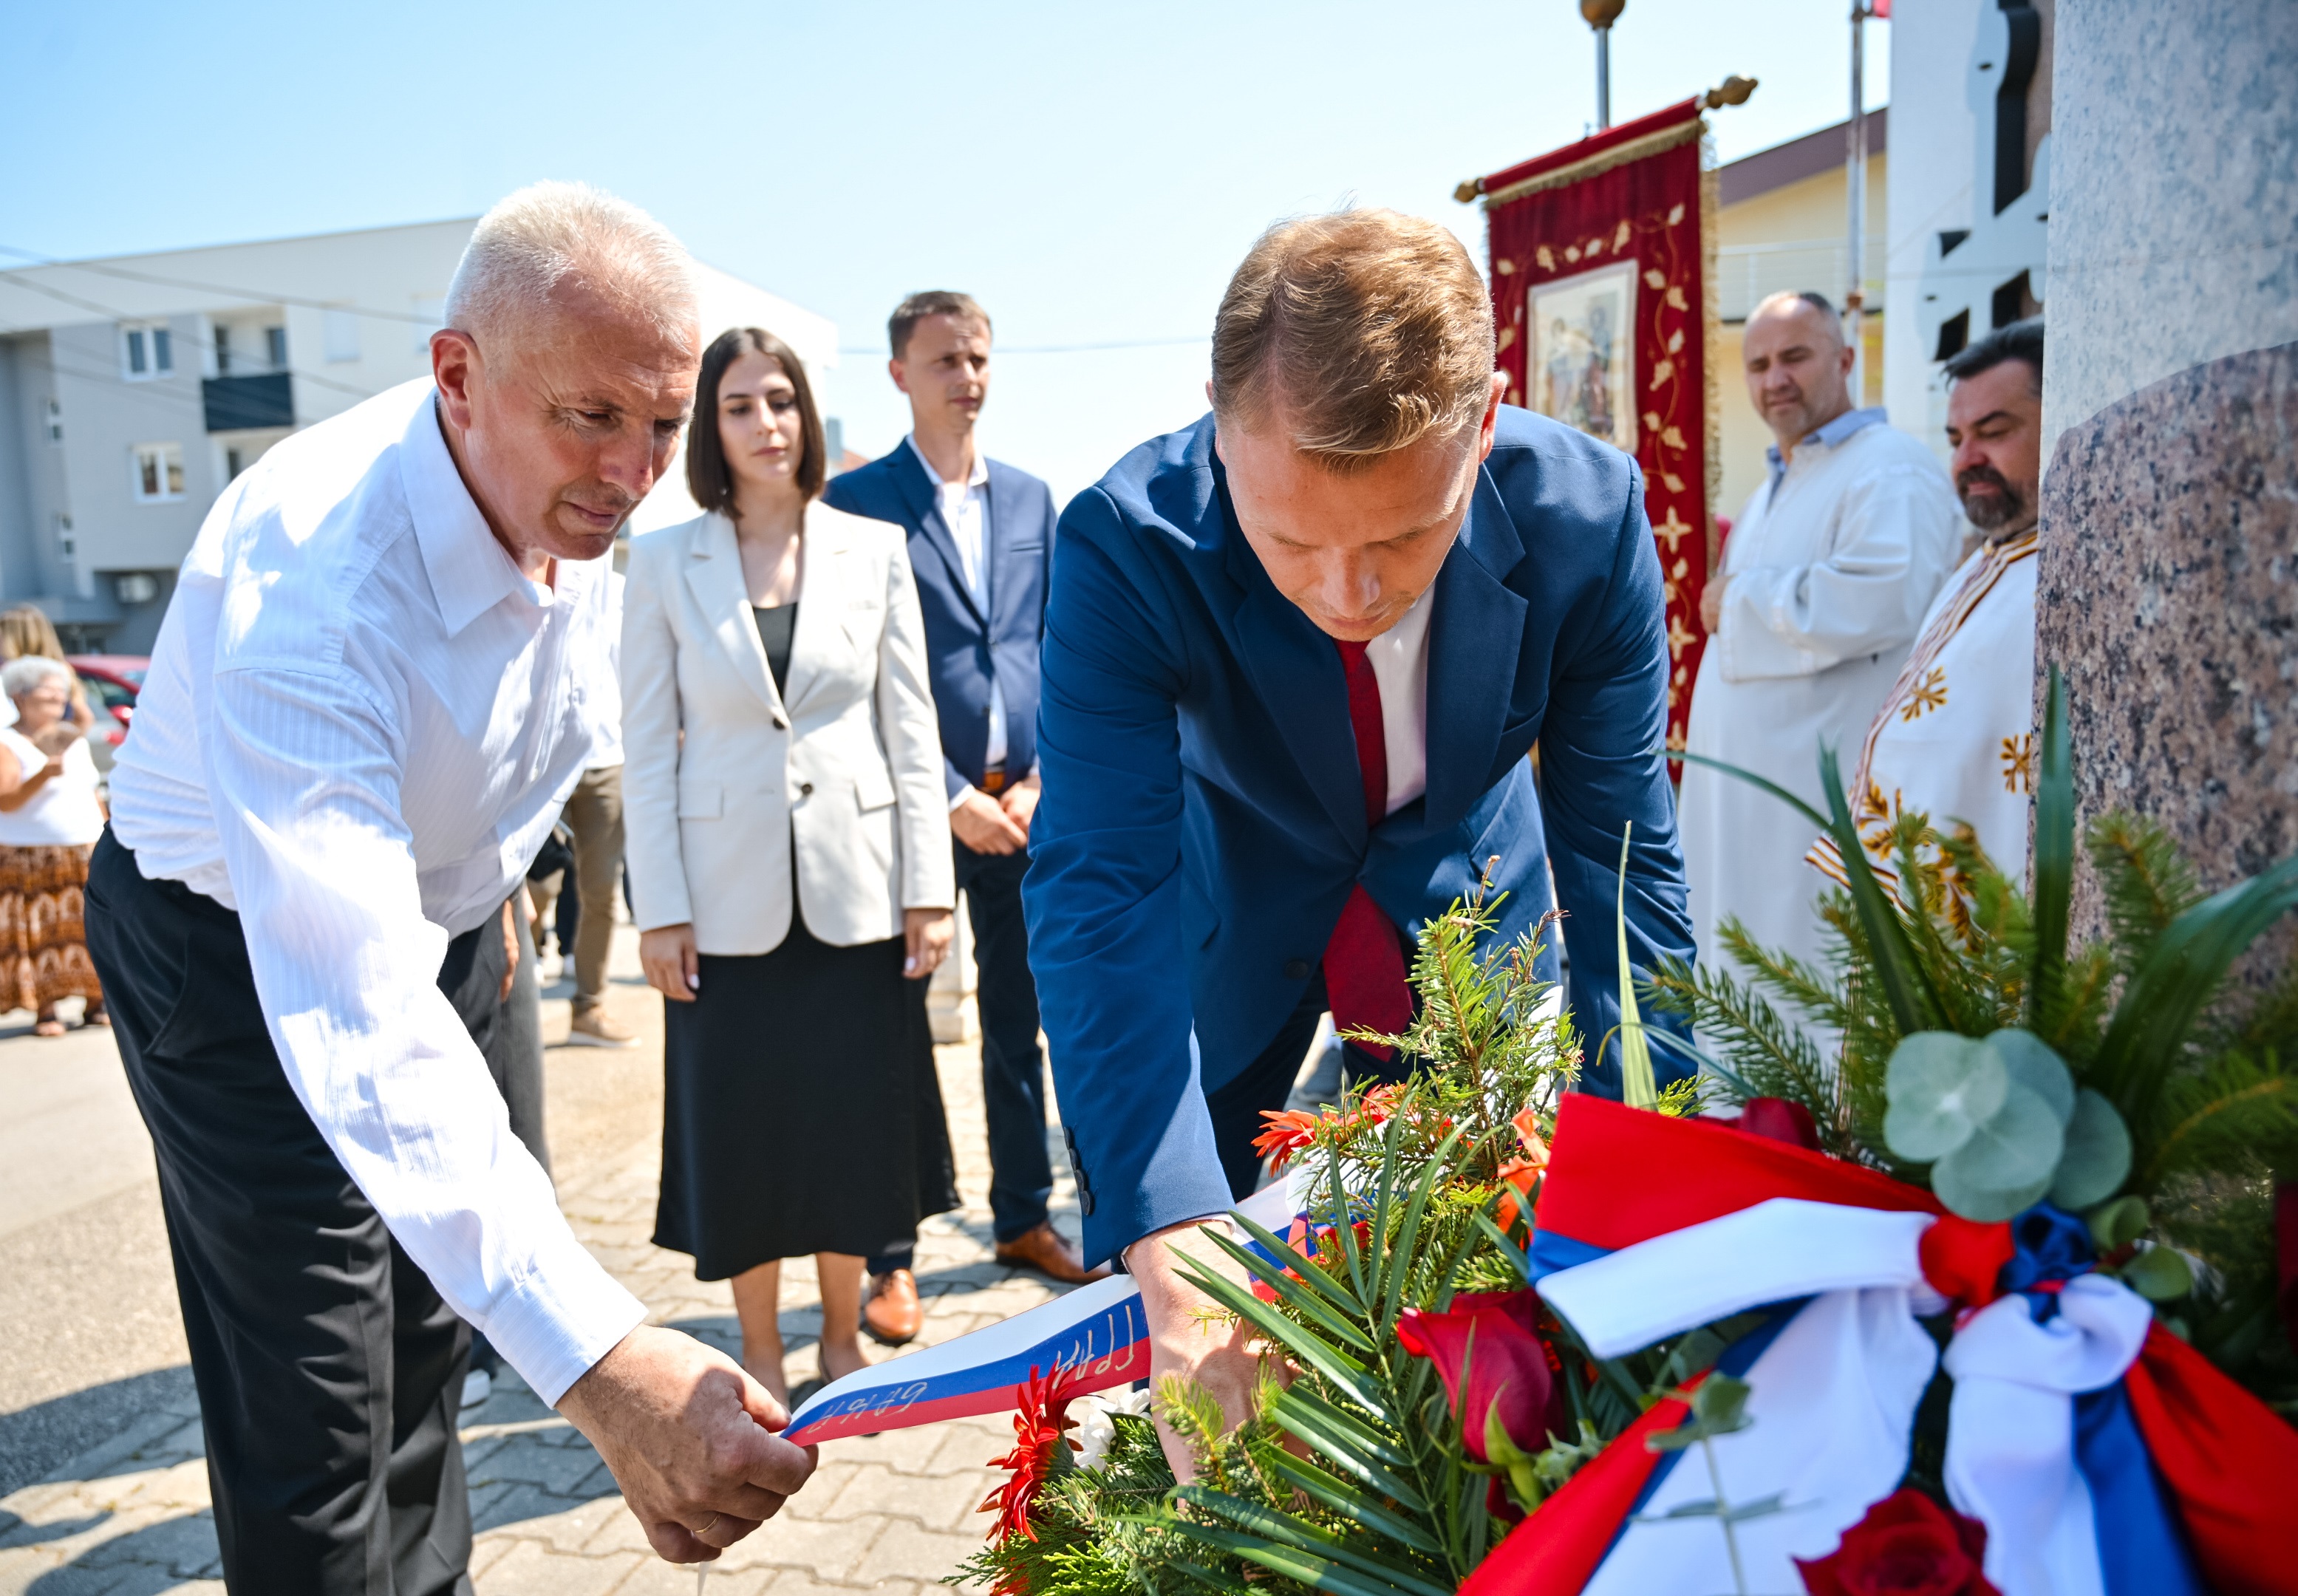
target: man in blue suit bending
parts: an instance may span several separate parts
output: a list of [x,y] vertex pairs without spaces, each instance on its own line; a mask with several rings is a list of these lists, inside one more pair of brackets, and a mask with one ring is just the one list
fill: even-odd
[[[991,330],[988,314],[967,294],[931,291],[909,296],[889,318],[890,376],[912,404],[913,432],[886,457],[831,480],[823,497],[834,508],[905,526],[924,619],[930,679],[945,757],[957,884],[966,896],[979,978],[985,1111],[993,1174],[991,1201],[996,1257],[1073,1284],[1095,1278],[1046,1218],[1053,1178],[1046,1150],[1045,1070],[1020,892],[1039,788],[1035,744],[1039,653],[1054,530],[1053,501],[1043,481],[980,453],[974,430],[988,387]],[[922,1317],[907,1245],[873,1258],[864,1325],[876,1338],[896,1345],[916,1336]]]
[[[1195,1228],[1251,1187],[1260,1111],[1281,1106],[1318,1013],[1394,1030],[1409,1016],[1405,938],[1491,872],[1503,901],[1498,934],[1513,939],[1560,898],[1581,1033],[1600,1038],[1616,1021],[1616,886],[1622,827],[1634,823],[1625,909],[1632,963],[1693,952],[1672,794],[1662,758],[1668,668],[1661,579],[1634,461],[1608,445],[1500,402],[1489,301],[1466,252],[1445,228],[1389,211],[1355,211],[1277,227],[1236,272],[1215,321],[1210,417],[1135,451],[1063,512],[1044,647],[1038,753],[1046,781],[1025,891],[1036,975],[1085,1218],[1085,1257],[1121,1256],[1139,1282],[1153,1331],[1152,1378],[1178,1373],[1204,1384],[1235,1420],[1247,1410],[1256,1367],[1244,1343],[1175,1272],[1180,1252],[1209,1253]],[[1618,1093],[1617,1048],[1587,1087]],[[1166,1448],[1185,1478],[1194,1465],[1169,1434]]]

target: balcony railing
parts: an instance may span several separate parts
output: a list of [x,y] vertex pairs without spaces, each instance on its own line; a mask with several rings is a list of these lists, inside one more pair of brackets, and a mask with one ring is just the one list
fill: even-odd
[[202,386],[206,430],[211,433],[261,428],[292,427],[295,425],[290,374],[284,371],[260,375],[220,376],[203,380]]
[[[1749,245],[1720,245],[1717,253],[1717,280],[1720,318],[1727,323],[1741,322],[1760,301],[1774,293],[1817,290],[1839,307],[1845,294],[1848,252],[1847,242],[1840,238]],[[1882,309],[1885,240],[1879,235],[1866,240],[1864,308],[1872,311]]]

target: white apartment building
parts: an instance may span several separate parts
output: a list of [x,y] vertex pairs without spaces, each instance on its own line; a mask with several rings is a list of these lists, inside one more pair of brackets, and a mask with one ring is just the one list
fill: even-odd
[[[226,484],[281,438],[429,370],[428,335],[439,326],[446,289],[476,218],[0,270],[0,605],[33,601],[48,612],[70,648],[148,652],[180,565],[207,510]],[[781,337],[816,371],[837,363],[836,329],[831,322],[730,275],[702,268],[704,335],[737,325],[764,326]],[[676,470],[639,515],[646,525],[678,518],[686,499]]]

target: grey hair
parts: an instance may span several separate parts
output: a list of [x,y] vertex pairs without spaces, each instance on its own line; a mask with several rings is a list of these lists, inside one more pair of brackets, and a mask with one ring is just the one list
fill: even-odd
[[43,656],[23,656],[9,661],[0,668],[0,691],[12,700],[36,690],[53,679],[62,679],[68,687],[75,676],[71,668],[63,662]]
[[451,283],[444,314],[446,327],[480,337],[500,331],[545,302],[564,285],[577,284],[690,350],[697,333],[698,308],[692,261],[680,241],[645,211],[615,196],[581,183],[541,182],[517,191],[499,202],[478,221]]

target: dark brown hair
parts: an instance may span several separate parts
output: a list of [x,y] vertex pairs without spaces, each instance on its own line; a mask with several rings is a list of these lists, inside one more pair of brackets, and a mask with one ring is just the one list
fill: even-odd
[[739,327],[724,331],[705,350],[700,365],[694,420],[689,430],[685,463],[689,490],[697,505],[707,511],[728,510],[733,502],[733,483],[719,431],[719,390],[727,368],[746,351],[754,351],[775,361],[792,385],[801,420],[802,452],[796,476],[802,493],[809,501],[821,494],[828,475],[824,427],[802,362],[785,343],[762,328]]
[[936,290],[912,294],[898,305],[888,321],[890,351],[896,360],[905,359],[906,347],[917,323],[933,315],[947,315],[980,321],[986,331],[991,327],[990,318],[981,306],[969,295],[957,292]]
[[1465,248],[1446,227],[1393,211],[1368,209],[1282,223],[1265,233],[1234,275],[1217,313],[1211,366],[1217,416],[1253,428],[1272,421],[1285,426],[1294,448],[1337,475],[1369,468],[1378,458],[1429,436],[1451,434],[1478,423],[1488,402],[1494,351],[1491,302]]

